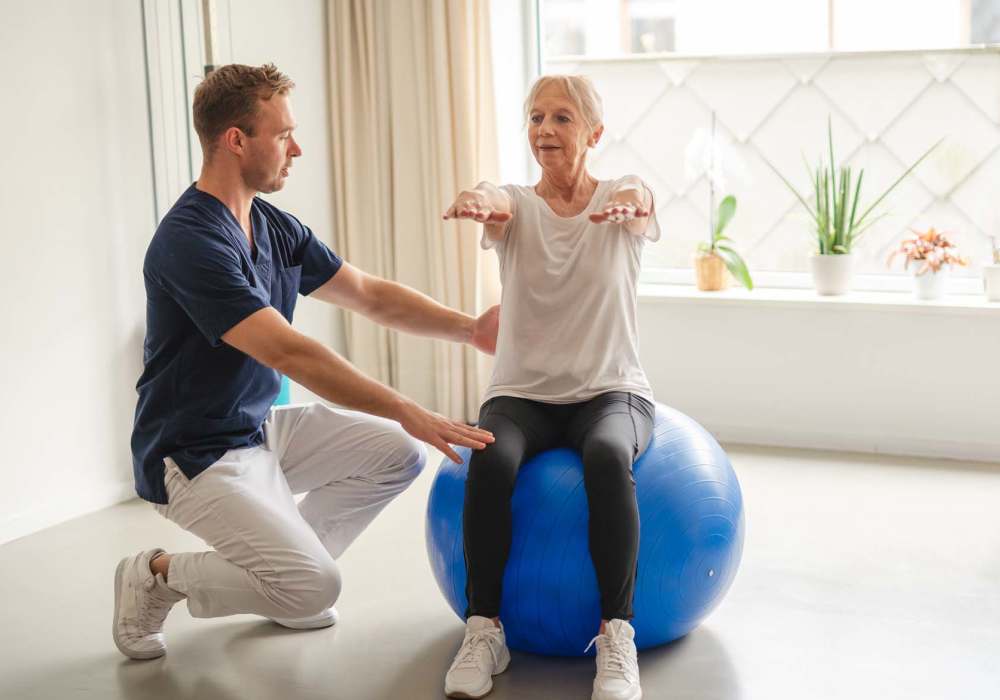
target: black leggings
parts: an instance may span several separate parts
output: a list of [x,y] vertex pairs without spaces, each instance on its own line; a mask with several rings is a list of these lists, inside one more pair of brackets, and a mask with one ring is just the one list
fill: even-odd
[[542,450],[567,446],[580,452],[584,468],[584,480],[589,506],[589,544],[601,597],[602,619],[631,619],[639,539],[639,521],[632,465],[647,447],[651,435],[654,409],[650,401],[626,392],[609,392],[580,403],[555,404],[511,397],[493,397],[480,408],[479,427],[493,432],[496,442],[472,453],[466,485],[463,521],[465,556],[468,574],[466,591],[469,605],[465,615],[499,616],[502,580],[511,542],[511,499],[518,470],[523,463]]

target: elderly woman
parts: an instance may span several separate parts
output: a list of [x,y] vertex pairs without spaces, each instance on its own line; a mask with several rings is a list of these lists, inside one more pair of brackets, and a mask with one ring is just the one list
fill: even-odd
[[492,690],[492,676],[505,670],[510,658],[499,618],[503,575],[511,539],[511,498],[518,468],[536,452],[565,445],[581,452],[589,510],[589,543],[600,592],[602,619],[595,622],[597,654],[594,700],[633,700],[641,697],[631,617],[639,538],[639,522],[632,465],[650,441],[654,409],[652,391],[637,356],[636,287],[643,244],[659,237],[650,191],[637,176],[599,181],[587,171],[586,156],[603,134],[601,101],[589,80],[579,76],[544,76],[535,83],[525,103],[530,148],[543,173],[534,187],[482,184],[459,195],[443,218],[475,220],[484,224],[482,245],[498,253],[503,289],[495,370],[480,411],[479,426],[493,432],[496,442],[471,456],[464,503],[464,543],[468,574],[467,630],[463,644],[445,678],[449,697],[478,698]]

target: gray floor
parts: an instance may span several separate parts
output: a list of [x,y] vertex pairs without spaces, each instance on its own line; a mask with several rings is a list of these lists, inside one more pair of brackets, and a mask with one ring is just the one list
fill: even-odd
[[[735,447],[729,451],[741,479],[747,506],[748,535],[741,570],[725,602],[703,625],[681,641],[639,655],[645,698],[755,699],[914,698],[1000,698],[1000,466]],[[110,639],[113,567],[121,555],[156,544],[173,550],[199,547],[197,542],[136,500],[0,547],[0,698],[294,699],[442,698],[442,676],[462,636],[462,625],[443,602],[427,565],[423,541],[423,510],[433,470],[426,471],[412,489],[394,502],[341,560],[346,582],[339,608],[343,619],[335,629],[295,633],[249,616],[194,621],[178,606],[166,623],[170,650],[163,660],[131,663],[119,655]],[[592,661],[546,659],[515,653],[510,670],[498,679],[492,698],[589,698]]]

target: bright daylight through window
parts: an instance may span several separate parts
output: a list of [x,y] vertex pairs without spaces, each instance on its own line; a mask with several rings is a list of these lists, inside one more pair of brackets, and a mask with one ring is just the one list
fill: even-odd
[[[725,232],[744,256],[759,286],[808,287],[809,257],[822,248],[814,216],[818,173],[829,172],[831,139],[839,191],[841,165],[850,168],[847,218],[859,174],[863,171],[856,215],[878,202],[851,239],[857,290],[904,290],[910,285],[900,258],[888,259],[904,238],[933,229],[944,233],[971,264],[952,267],[951,292],[981,292],[982,266],[991,261],[991,236],[1000,236],[1000,208],[993,193],[1000,174],[1000,50],[990,45],[1000,41],[1000,0],[940,0],[916,3],[909,0],[538,0],[539,66],[542,73],[584,73],[593,79],[605,102],[605,136],[591,156],[591,170],[600,178],[635,172],[654,188],[664,239],[646,248],[643,275],[647,281],[692,282],[696,246],[708,238],[723,197],[733,195],[737,209]],[[930,154],[911,171],[906,171],[930,149]],[[899,181],[880,203],[879,195]]]

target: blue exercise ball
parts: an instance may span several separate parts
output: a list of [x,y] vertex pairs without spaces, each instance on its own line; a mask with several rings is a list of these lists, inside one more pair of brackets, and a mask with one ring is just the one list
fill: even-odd
[[[744,524],[741,490],[729,460],[715,439],[690,417],[657,403],[652,440],[634,468],[640,519],[640,544],[633,610],[638,649],[664,644],[688,633],[717,606],[733,581],[742,555]],[[580,456],[568,448],[541,452],[521,467],[512,499],[513,530],[511,548],[504,576],[501,609],[508,645],[517,650],[556,656],[582,656],[600,621],[599,593],[588,544],[588,508]],[[469,448],[461,448],[462,465],[444,459],[432,485],[426,518],[426,540],[429,559],[438,585],[453,611],[463,619],[467,603],[462,517]]]

